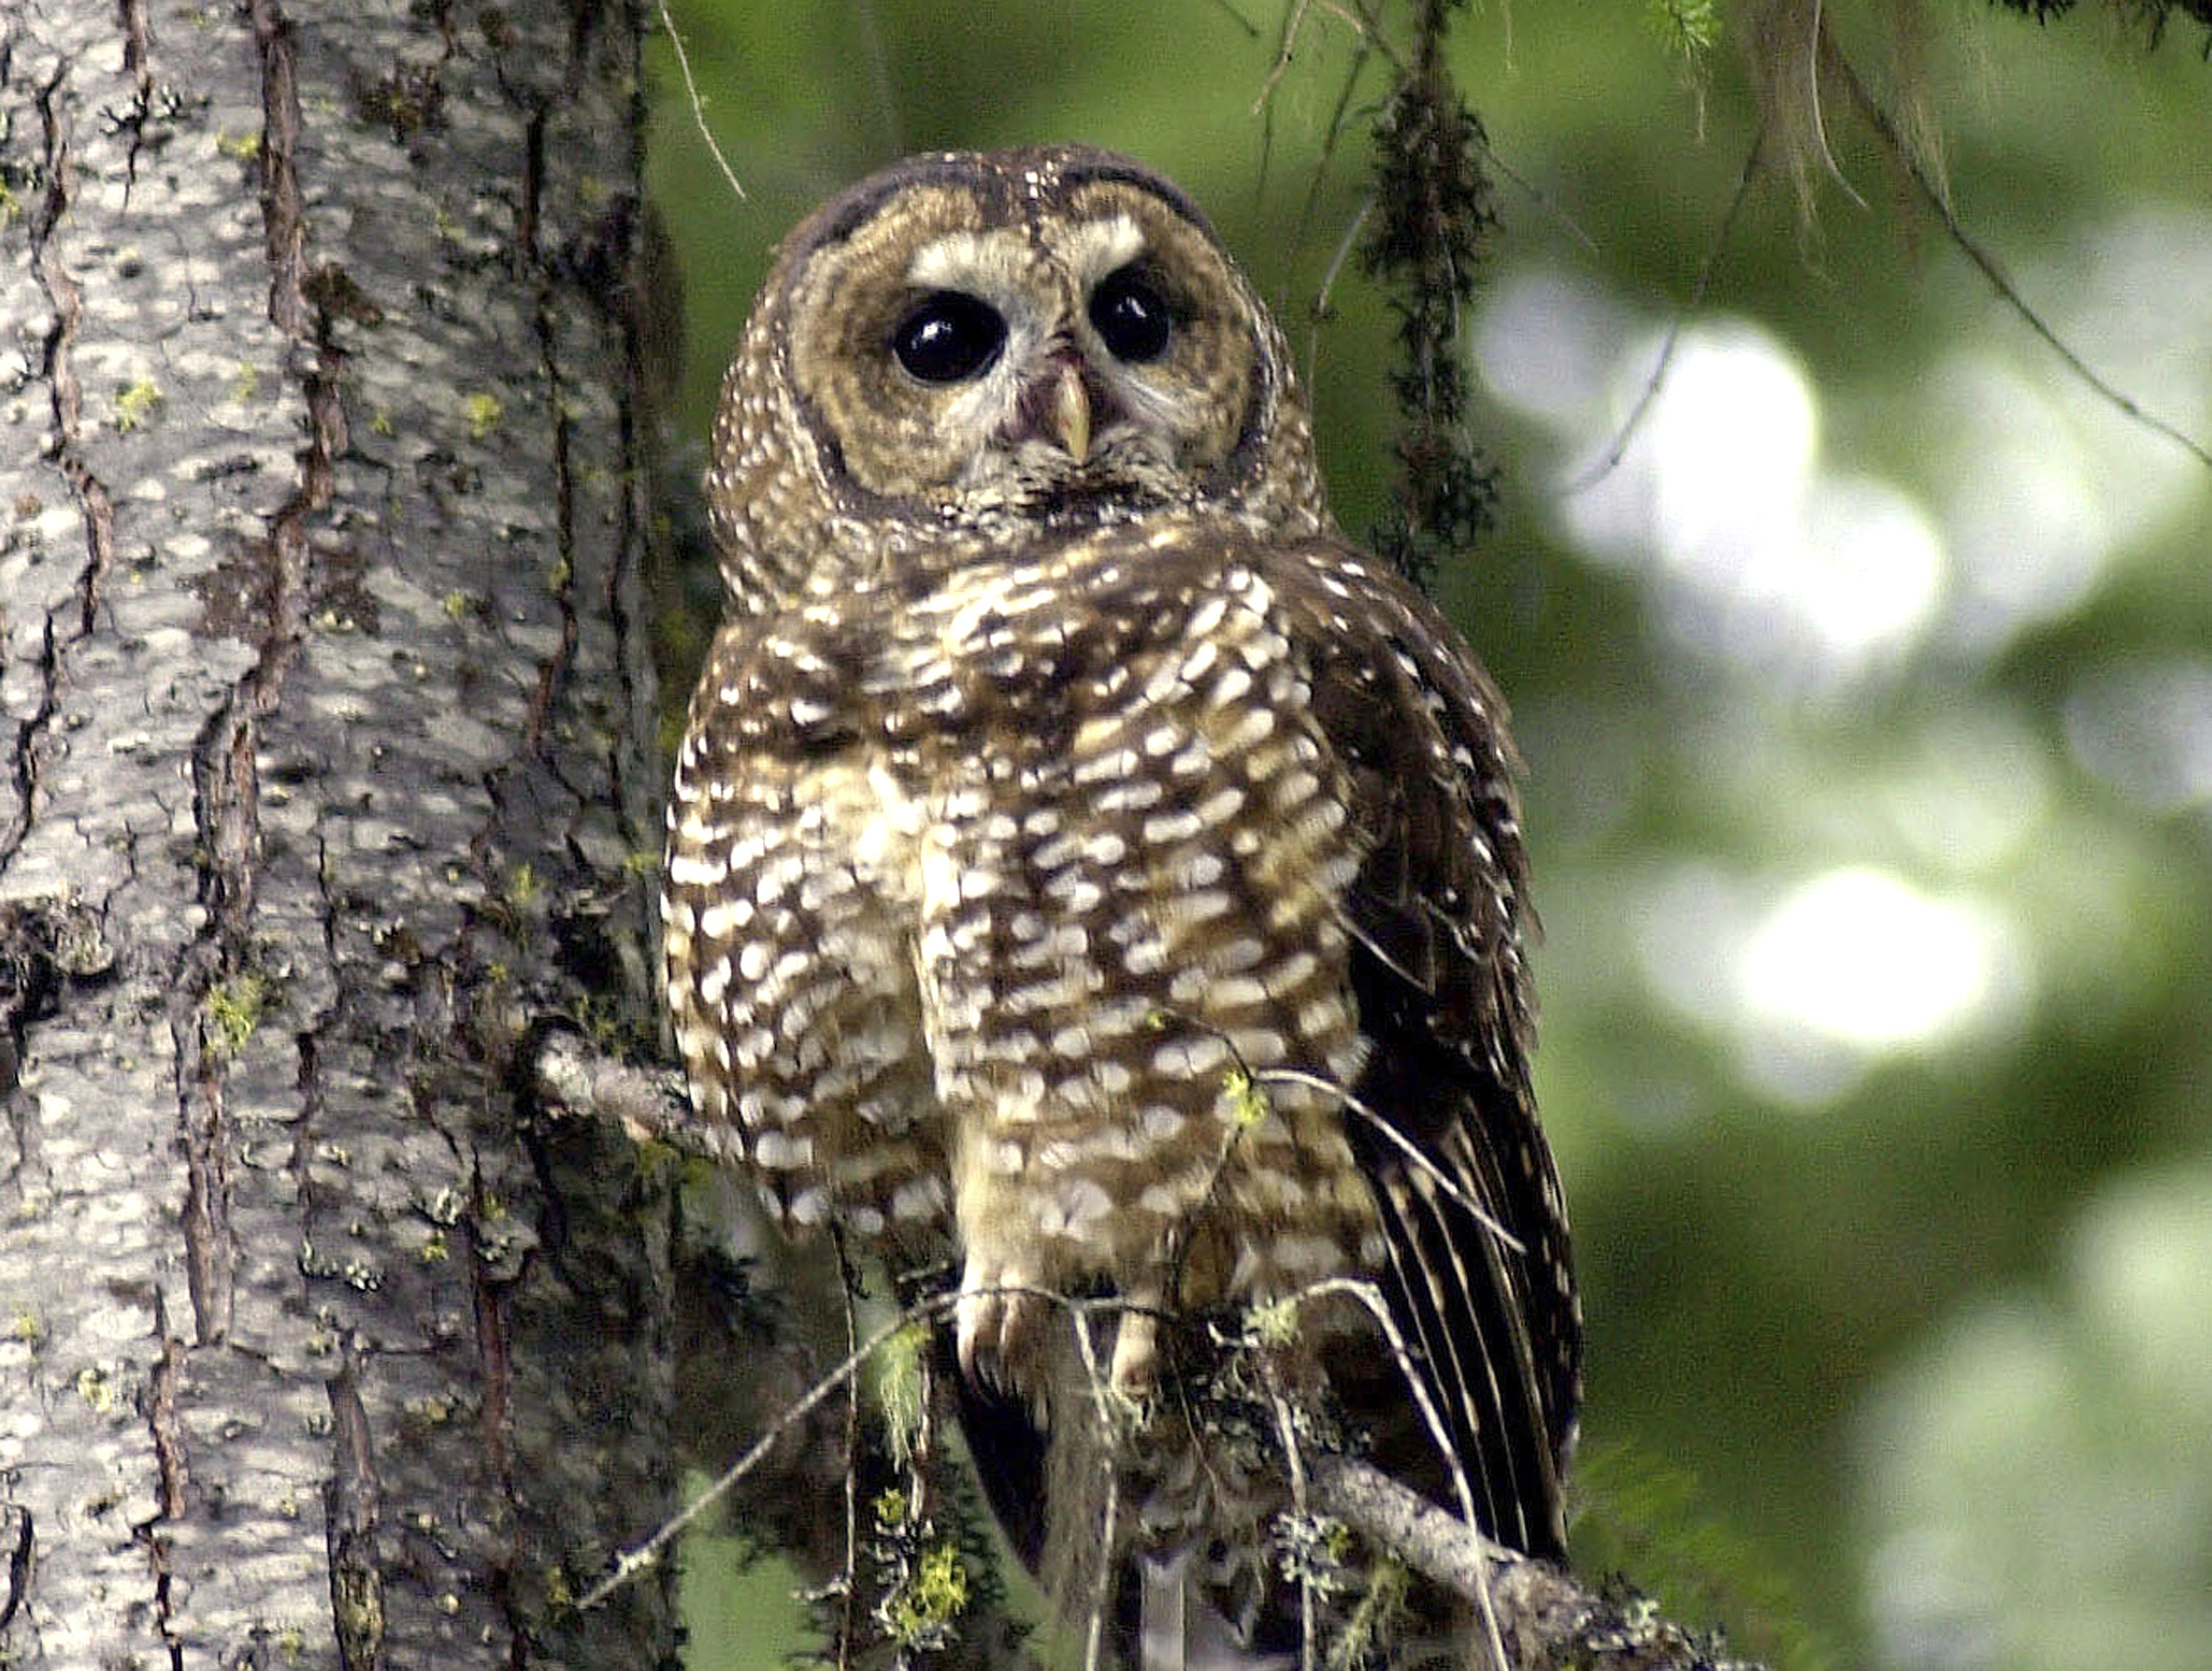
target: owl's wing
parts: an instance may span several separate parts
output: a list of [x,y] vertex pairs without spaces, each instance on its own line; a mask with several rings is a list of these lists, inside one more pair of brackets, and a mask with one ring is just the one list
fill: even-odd
[[[1342,904],[1354,944],[1351,979],[1370,1052],[1347,1113],[1354,1151],[1374,1189],[1389,1247],[1388,1299],[1443,1422],[1479,1516],[1495,1536],[1532,1553],[1559,1553],[1564,1537],[1559,1478],[1572,1440],[1580,1376],[1580,1329],[1562,1197],[1528,1083],[1534,1006],[1523,949],[1534,928],[1503,701],[1436,609],[1375,562],[1333,542],[1315,542],[1270,572],[1311,674],[1314,716],[1344,769],[1365,858]],[[1457,1495],[1430,1438],[1390,1433],[1378,1422],[1376,1448],[1457,1510]],[[1404,1407],[1404,1390],[1377,1384],[1373,1398]]]

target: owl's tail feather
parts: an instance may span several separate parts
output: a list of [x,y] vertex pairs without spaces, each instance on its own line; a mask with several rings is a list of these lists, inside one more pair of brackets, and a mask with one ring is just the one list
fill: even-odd
[[[1159,1409],[1132,1429],[1102,1395],[1094,1352],[1078,1352],[1070,1330],[1055,1330],[1045,1406],[1052,1412],[1048,1432],[1039,1426],[1032,1402],[963,1377],[945,1352],[967,1443],[987,1495],[1015,1552],[1038,1580],[1070,1638],[1057,1659],[1097,1671],[1289,1671],[1331,1663],[1349,1620],[1347,1597],[1319,1598],[1312,1654],[1299,1651],[1307,1621],[1297,1588],[1274,1568],[1269,1529],[1285,1499],[1269,1458]],[[1462,1604],[1421,1592],[1402,1605],[1354,1662],[1401,1671],[1480,1666]]]

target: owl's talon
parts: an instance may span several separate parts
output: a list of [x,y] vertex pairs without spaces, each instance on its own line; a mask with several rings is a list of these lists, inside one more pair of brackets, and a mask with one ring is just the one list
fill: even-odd
[[1133,1309],[1121,1315],[1115,1334],[1109,1379],[1115,1393],[1139,1402],[1149,1398],[1158,1385],[1158,1319],[1147,1312]]
[[1045,1302],[1036,1293],[1023,1291],[1034,1280],[1018,1270],[988,1270],[971,1261],[964,1273],[956,1310],[956,1352],[962,1371],[969,1380],[1013,1394],[1024,1391],[1039,1343]]

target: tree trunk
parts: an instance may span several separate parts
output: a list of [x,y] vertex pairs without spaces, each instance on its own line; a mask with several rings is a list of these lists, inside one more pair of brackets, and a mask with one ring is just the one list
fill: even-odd
[[566,1601],[667,1510],[671,1188],[607,1126],[533,1122],[512,1059],[527,1017],[566,1014],[599,1037],[647,1036],[652,691],[637,599],[644,547],[629,249],[639,175],[638,20],[622,3],[360,0],[287,12],[277,0],[0,0],[0,611],[4,611],[0,886],[0,1662],[9,1666],[638,1666],[673,1662],[669,1583],[650,1577],[588,1615]]

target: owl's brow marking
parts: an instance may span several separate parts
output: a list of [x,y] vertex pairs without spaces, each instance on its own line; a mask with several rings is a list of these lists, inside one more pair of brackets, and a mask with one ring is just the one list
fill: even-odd
[[1024,235],[1011,228],[995,228],[978,231],[963,229],[948,232],[919,246],[908,263],[907,281],[918,289],[953,290],[981,294],[986,300],[1019,294],[1028,261]]
[[1129,215],[1121,213],[1079,222],[1063,234],[1054,234],[1048,241],[1054,252],[1063,259],[1079,281],[1090,285],[1143,254],[1148,246],[1143,231]]

